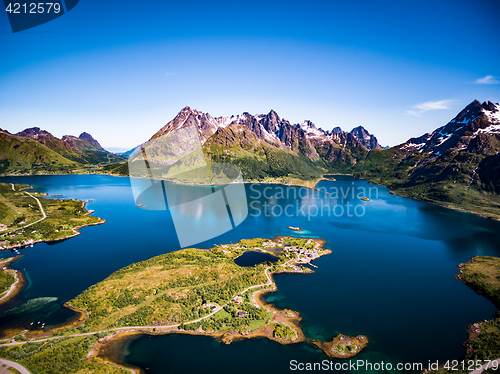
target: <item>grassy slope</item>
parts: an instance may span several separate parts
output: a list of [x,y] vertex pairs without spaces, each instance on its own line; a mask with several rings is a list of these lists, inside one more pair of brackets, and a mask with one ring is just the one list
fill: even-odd
[[264,141],[260,140],[249,130],[245,126],[232,125],[228,127],[219,129],[212,137],[207,140],[203,147],[206,154],[211,161],[235,164],[242,170],[244,180],[263,180],[267,178],[275,178],[286,177],[310,180],[320,177],[325,171],[323,162],[319,161],[312,161],[301,152],[297,154],[276,147]]
[[0,174],[15,173],[25,173],[36,174],[42,172],[47,173],[68,172],[82,165],[67,159],[35,140],[8,134],[0,131]]
[[[466,284],[477,292],[482,294],[500,308],[500,258],[485,256],[476,256],[467,263],[459,266],[461,270],[459,276],[462,282]],[[467,342],[468,350],[464,358],[466,367],[470,364],[474,366],[479,359],[481,364],[485,364],[484,360],[492,360],[500,357],[500,311],[498,318],[483,323],[479,322],[472,328],[480,330],[479,336]],[[435,374],[469,374],[475,367],[470,370],[463,370],[459,364],[454,370],[446,366],[431,372]]]
[[86,310],[90,316],[84,325],[89,329],[102,329],[107,327],[145,325],[156,323],[172,324],[195,319],[209,313],[209,308],[201,308],[202,300],[222,304],[227,302],[237,293],[252,284],[264,283],[266,279],[263,273],[263,266],[243,268],[234,264],[233,259],[243,252],[243,249],[235,250],[228,254],[222,252],[223,248],[219,246],[211,251],[192,249],[186,249],[158,256],[148,260],[131,265],[114,273],[103,281],[91,287],[69,302],[73,306]]
[[[262,181],[275,180],[286,183],[300,183],[317,179],[327,171],[322,160],[312,161],[301,152],[295,153],[278,148],[258,139],[246,126],[232,125],[226,128],[220,129],[202,146],[208,162],[227,163],[233,164],[241,168],[244,181]],[[128,166],[126,162],[119,164],[111,165],[103,167],[102,172],[120,175],[128,175]]]
[[91,335],[93,336],[70,338],[62,338],[58,340],[41,343],[26,343],[21,346],[7,347],[0,347],[0,355],[11,360],[17,361],[22,365],[29,369],[32,374],[59,374],[63,373],[72,374],[79,374],[83,373],[88,374],[121,374],[130,373],[130,371],[114,367],[95,360],[90,360],[86,359],[88,353],[100,335]]
[[[306,248],[313,248],[317,245],[313,243],[307,244],[308,239],[295,239],[286,237],[274,240],[260,239],[246,239],[234,244],[216,246],[210,250],[186,249],[158,256],[129,266],[119,270],[101,282],[89,288],[69,302],[72,306],[86,310],[89,315],[84,327],[92,332],[112,327],[158,325],[169,325],[191,321],[210,313],[210,308],[201,306],[203,301],[221,306],[248,287],[268,282],[262,264],[251,267],[239,267],[233,260],[247,250],[265,250],[282,251],[284,243],[290,243]],[[267,311],[253,306],[250,292],[245,294],[245,301],[242,305],[230,304],[220,313],[205,320],[202,326],[205,331],[224,331],[228,329],[251,329],[262,325],[267,317]],[[282,253],[279,261],[273,264],[273,269],[289,259]],[[238,318],[236,314],[238,310],[247,312],[247,318]],[[188,324],[182,327],[186,329],[197,328],[196,324]],[[217,315],[225,312],[232,315],[231,319]]]
[[408,156],[404,150],[393,148],[382,150],[372,150],[365,159],[360,161],[353,169],[354,176],[367,179],[372,182],[390,187],[398,195],[424,200],[454,209],[460,209],[475,212],[490,218],[500,219],[500,200],[495,191],[488,191],[482,188],[482,180],[471,181],[475,166],[480,165],[487,156],[483,156],[471,153],[453,153],[443,158],[424,156],[417,154]]
[[[43,217],[38,204],[35,199],[18,190],[21,188],[29,186],[15,185],[16,191],[12,190],[11,184],[0,183],[0,221],[10,228],[0,233],[0,247],[6,247],[12,245],[25,243],[27,239],[40,240],[52,240],[66,237],[74,235],[73,228],[103,222],[100,218],[86,215],[87,211],[82,206],[83,202],[75,200],[48,199],[41,197],[41,194],[30,193],[39,199],[45,211],[47,218],[40,222],[30,226],[26,229],[21,229],[26,225],[36,221]],[[11,238],[10,235],[16,235]]]
[[474,257],[474,260],[464,265],[461,277],[471,288],[482,294],[491,301],[500,309],[500,258],[485,256]]

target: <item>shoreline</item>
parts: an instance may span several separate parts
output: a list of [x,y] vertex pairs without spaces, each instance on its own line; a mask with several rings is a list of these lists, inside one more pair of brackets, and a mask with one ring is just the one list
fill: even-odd
[[372,184],[377,185],[388,188],[389,190],[389,194],[396,196],[407,198],[414,200],[423,202],[442,207],[448,209],[461,212],[473,214],[479,217],[487,219],[496,221],[500,221],[500,218],[497,218],[489,217],[481,213],[466,209],[462,208],[456,208],[444,205],[444,204],[433,200],[429,200],[420,198],[407,196],[400,194],[394,192],[390,187],[370,182],[367,179],[367,182]]
[[[479,338],[481,331],[480,327],[485,323],[492,322],[495,318],[489,320],[484,320],[472,323],[467,326],[466,330],[468,334],[468,338],[463,344],[466,349],[466,354],[472,354],[474,350],[470,344],[472,340]],[[469,283],[462,278],[461,275],[466,265],[474,263],[477,256],[472,256],[467,262],[457,265],[458,269],[458,272],[455,276],[455,278],[475,292],[493,303],[495,307],[500,308],[500,305],[497,304],[487,296],[483,292],[480,288],[473,284]]]
[[[88,357],[93,358],[105,363],[141,373],[140,369],[127,366],[124,359],[127,345],[134,339],[141,336],[155,336],[171,334],[178,334],[206,336],[216,339],[225,344],[230,344],[244,339],[261,338],[266,338],[283,345],[298,343],[306,343],[312,345],[321,350],[329,357],[348,358],[355,356],[368,344],[368,338],[364,336],[348,337],[340,334],[331,341],[324,342],[306,337],[300,325],[302,318],[298,312],[287,309],[280,309],[265,300],[264,295],[277,291],[277,286],[274,280],[274,275],[282,273],[294,273],[307,274],[315,272],[311,270],[306,272],[286,271],[269,271],[268,278],[271,284],[263,284],[252,292],[252,301],[256,306],[272,313],[272,317],[261,327],[255,331],[243,332],[239,330],[219,331],[210,332],[201,330],[194,331],[179,329],[178,325],[162,326],[148,326],[124,328],[120,330],[116,330],[110,335],[97,341]],[[275,337],[273,323],[279,323],[287,326],[295,331],[295,337],[291,339],[281,339]],[[343,343],[343,338],[358,343],[357,350],[341,356],[332,350]],[[316,258],[333,253],[330,249],[324,248],[325,240],[317,238],[309,238],[317,242],[324,252]],[[298,261],[296,264],[301,265]]]
[[0,299],[0,305],[5,303],[9,301],[17,295],[23,289],[26,284],[26,280],[21,271],[13,269],[8,269],[9,265],[16,261],[18,259],[25,255],[19,255],[14,257],[10,258],[5,261],[0,262],[0,264],[7,268],[6,272],[9,270],[14,273],[15,281],[9,288],[5,294]]
[[[76,226],[70,229],[73,233],[72,235],[64,236],[60,238],[52,239],[41,239],[34,241],[29,244],[16,244],[0,249],[0,251],[11,250],[17,248],[24,248],[32,246],[35,244],[45,242],[45,243],[62,241],[67,239],[72,238],[81,234],[80,229],[84,227],[93,226],[103,224],[107,222],[106,220],[100,217],[95,217],[100,219],[100,221],[94,223],[90,223],[85,225]],[[83,215],[84,217],[89,216],[94,213],[94,210],[85,209],[87,202],[82,200],[74,199],[65,199],[70,200],[80,201],[82,204],[82,209],[87,212]],[[36,187],[29,185],[28,187],[21,189],[23,190],[32,189]],[[43,197],[50,196],[46,193],[43,193]],[[60,200],[65,200],[64,198]]]

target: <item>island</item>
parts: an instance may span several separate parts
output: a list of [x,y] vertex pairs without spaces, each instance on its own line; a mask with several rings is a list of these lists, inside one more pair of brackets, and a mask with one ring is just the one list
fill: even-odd
[[294,231],[303,231],[303,229],[299,228],[300,227],[288,226],[287,228]]
[[[87,346],[91,347],[80,359],[88,358],[74,367],[80,370],[86,365],[110,364],[117,370],[124,370],[124,365],[116,356],[116,346],[139,334],[190,334],[211,336],[226,344],[243,339],[264,337],[281,344],[306,343],[321,349],[330,357],[349,358],[360,352],[368,343],[368,338],[361,335],[354,337],[339,335],[330,342],[323,342],[305,337],[300,325],[301,317],[298,312],[291,310],[281,310],[266,301],[264,295],[277,289],[272,274],[285,273],[307,274],[314,271],[307,265],[312,261],[332,252],[324,247],[325,241],[317,238],[300,238],[285,236],[277,236],[271,239],[244,239],[236,243],[217,245],[209,249],[188,248],[154,257],[118,270],[102,281],[90,287],[68,302],[67,306],[79,314],[72,324],[49,329],[32,326],[14,339],[21,345],[25,340],[40,345],[39,349],[50,342],[52,348],[60,344],[81,341],[85,334],[89,340]],[[4,346],[0,345],[0,351],[6,358],[16,358],[29,365],[40,365],[41,357],[49,362],[53,359],[42,354],[38,360],[36,355],[19,356],[19,346]],[[241,266],[236,264],[234,260],[248,253],[259,253],[263,255],[263,262]]]
[[98,217],[90,216],[93,211],[85,209],[85,202],[73,199],[46,198],[47,194],[27,191],[33,186],[9,183],[0,183],[0,237],[0,250],[18,248],[28,246],[38,242],[62,240],[79,234],[78,229],[85,226],[101,224],[106,221]]

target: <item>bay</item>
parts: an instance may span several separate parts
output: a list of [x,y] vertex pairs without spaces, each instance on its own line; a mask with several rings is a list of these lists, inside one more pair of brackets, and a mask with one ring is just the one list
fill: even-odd
[[[321,181],[317,187],[323,191],[277,185],[245,184],[250,213],[244,222],[231,231],[195,246],[204,248],[248,238],[282,235],[324,238],[332,254],[316,260],[315,274],[282,274],[274,276],[279,290],[266,297],[279,307],[298,311],[303,316],[303,329],[307,337],[330,339],[338,333],[367,335],[371,342],[357,358],[375,362],[419,362],[426,365],[428,361],[458,359],[465,351],[462,343],[468,338],[465,330],[468,324],[484,319],[493,318],[496,310],[491,303],[455,279],[458,265],[477,255],[500,256],[500,222],[389,194],[388,189],[344,176],[336,176],[337,181]],[[40,243],[19,251],[26,255],[11,266],[25,272],[29,283],[17,298],[0,308],[0,326],[21,326],[28,329],[32,321],[55,325],[66,322],[73,314],[61,305],[123,266],[180,248],[171,214],[168,210],[146,210],[136,206],[128,179],[101,175],[64,175],[50,176],[1,177],[0,182],[32,184],[38,192],[91,201],[86,208],[95,210],[94,214],[107,220],[103,225],[82,228],[79,236],[52,244]],[[227,346],[207,337],[179,335],[141,336],[130,342],[124,360],[151,373],[197,372],[199,365],[206,372],[218,372],[225,368],[236,368],[244,374],[267,368],[277,373],[289,371],[290,360],[319,362],[327,357],[306,344],[284,346],[262,339],[246,340]],[[166,184],[172,193],[187,201],[204,194],[203,188]],[[48,302],[35,310],[1,316],[2,312],[41,297]],[[10,251],[0,252],[0,258],[12,256]],[[203,366],[189,359],[194,356],[199,357]],[[300,232],[291,231],[288,226],[303,228]],[[209,225],[216,225],[218,217],[213,216]],[[360,201],[360,195],[369,197],[371,201]],[[257,354],[262,359],[249,359]]]

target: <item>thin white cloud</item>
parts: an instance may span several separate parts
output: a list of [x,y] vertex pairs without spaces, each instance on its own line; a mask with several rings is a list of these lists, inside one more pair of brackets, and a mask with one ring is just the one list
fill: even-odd
[[177,75],[177,73],[168,71],[164,73],[166,74],[164,75],[168,76]]
[[476,84],[500,84],[500,80],[497,79],[497,77],[491,75],[487,75],[486,77],[480,78],[475,81]]
[[425,112],[433,110],[438,110],[449,109],[457,102],[454,100],[442,100],[438,101],[430,101],[415,105],[413,110],[409,110],[405,112],[406,115],[410,115],[414,116],[419,117]]

